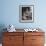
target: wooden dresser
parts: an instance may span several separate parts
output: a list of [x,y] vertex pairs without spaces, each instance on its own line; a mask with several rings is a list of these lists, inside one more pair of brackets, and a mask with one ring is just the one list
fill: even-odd
[[45,42],[44,38],[45,39],[44,35],[45,37],[44,33],[45,34],[44,32],[3,32],[3,40],[2,45],[5,46],[44,46],[44,40]]

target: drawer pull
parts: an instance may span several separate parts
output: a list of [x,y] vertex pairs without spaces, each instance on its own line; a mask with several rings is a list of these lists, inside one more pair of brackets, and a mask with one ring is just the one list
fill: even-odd
[[13,40],[13,38],[9,38],[9,40]]
[[13,40],[11,38],[8,39]]
[[31,40],[35,40],[37,39],[33,39]]

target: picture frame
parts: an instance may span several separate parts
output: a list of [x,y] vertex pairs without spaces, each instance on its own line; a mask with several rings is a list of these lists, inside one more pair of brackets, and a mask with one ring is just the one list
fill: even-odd
[[21,22],[25,22],[23,23],[27,22],[26,23],[30,22],[34,22],[34,5],[20,5],[19,8],[19,21]]

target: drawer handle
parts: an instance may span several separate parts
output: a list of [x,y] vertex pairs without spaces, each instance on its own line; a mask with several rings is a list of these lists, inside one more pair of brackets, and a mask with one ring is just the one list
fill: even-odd
[[37,39],[33,39],[31,40],[35,40]]
[[8,39],[13,40],[11,38]]
[[11,40],[13,40],[13,38],[8,38]]

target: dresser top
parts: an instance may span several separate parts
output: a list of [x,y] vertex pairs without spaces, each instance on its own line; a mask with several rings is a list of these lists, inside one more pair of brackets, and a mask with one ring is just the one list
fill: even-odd
[[[16,29],[15,33],[16,32],[23,32],[28,33],[23,29]],[[41,30],[37,30],[39,31],[35,31],[31,32],[33,31],[27,31],[30,33],[34,33],[38,32],[36,33],[40,32],[44,32]],[[7,30],[6,32],[8,32]]]
[[[24,29],[16,29],[16,32],[26,32]],[[45,32],[43,30],[39,30],[37,31],[33,31],[34,32]],[[32,31],[28,31],[28,32],[32,32]]]

